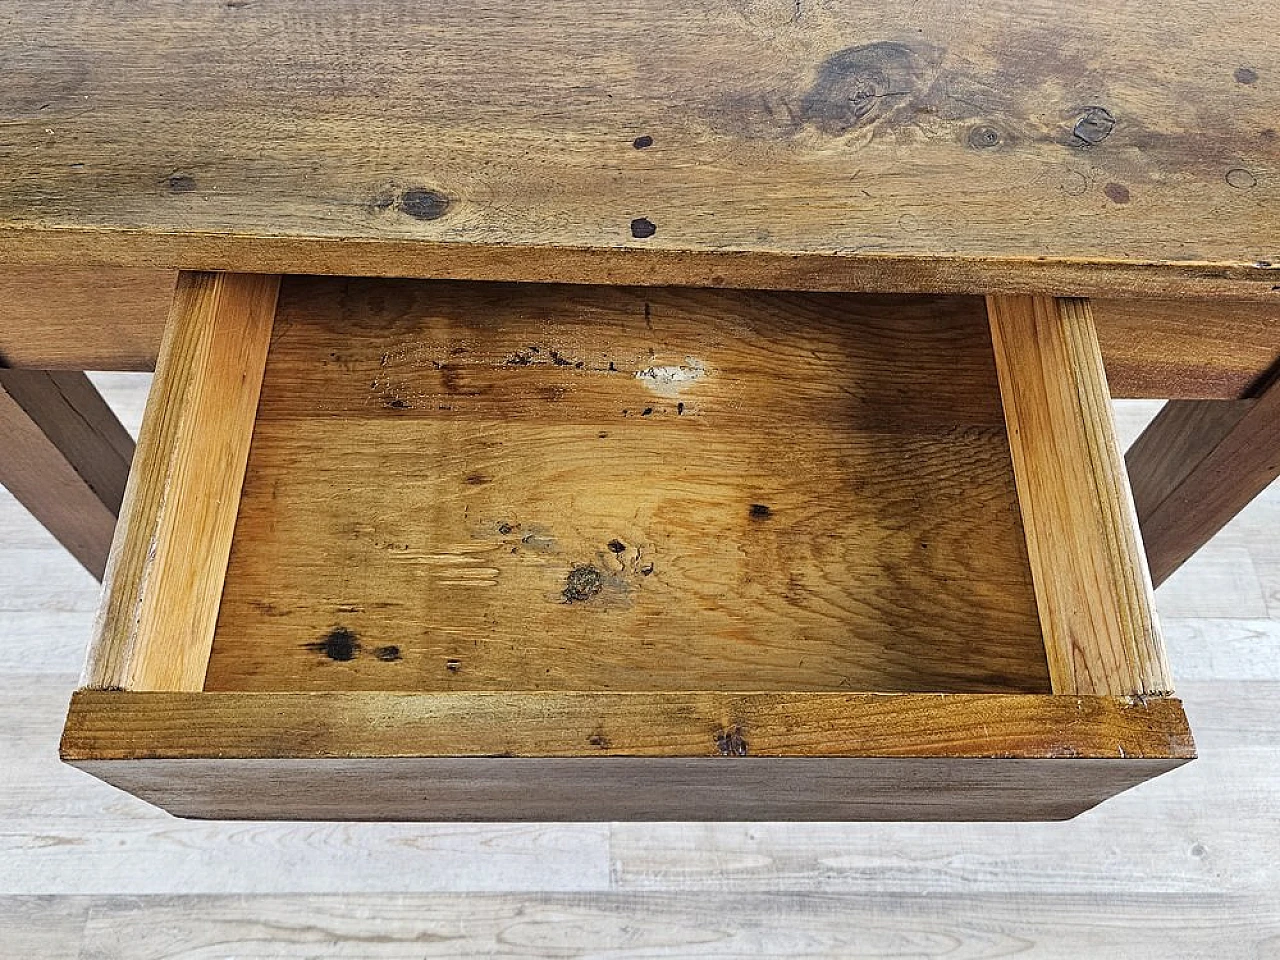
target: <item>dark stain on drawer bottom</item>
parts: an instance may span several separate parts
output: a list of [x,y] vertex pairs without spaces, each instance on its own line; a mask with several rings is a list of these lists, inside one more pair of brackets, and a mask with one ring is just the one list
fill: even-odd
[[353,660],[361,648],[358,637],[354,632],[343,626],[336,626],[322,640],[304,645],[307,649],[320,653],[334,661],[345,662]]

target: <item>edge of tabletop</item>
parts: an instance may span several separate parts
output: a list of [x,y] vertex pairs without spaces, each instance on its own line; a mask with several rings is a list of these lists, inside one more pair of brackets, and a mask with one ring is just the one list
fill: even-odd
[[1280,302],[1280,264],[1263,261],[1130,260],[942,253],[934,255],[857,250],[797,251],[681,245],[677,239],[654,243],[596,246],[425,240],[400,237],[150,231],[136,228],[33,226],[0,224],[0,264],[82,267],[89,265],[227,272],[337,275],[627,285],[664,285],[841,292],[948,294],[1029,293],[1064,296],[1229,298]]

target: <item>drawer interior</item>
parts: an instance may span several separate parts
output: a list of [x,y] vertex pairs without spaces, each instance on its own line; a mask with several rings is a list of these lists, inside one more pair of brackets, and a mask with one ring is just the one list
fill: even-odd
[[1049,681],[985,312],[975,298],[928,298],[337,279],[285,282],[272,337],[207,675],[205,690],[760,690],[1049,692]]
[[113,550],[83,688],[73,697],[61,750],[66,761],[184,816],[351,819],[1050,819],[1068,817],[1194,756],[1185,717],[1171,690],[1088,302],[1048,298],[903,296],[184,273],[180,278]]

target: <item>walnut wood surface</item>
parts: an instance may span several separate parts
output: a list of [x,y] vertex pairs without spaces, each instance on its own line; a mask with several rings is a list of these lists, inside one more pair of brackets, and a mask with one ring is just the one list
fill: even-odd
[[3,454],[0,458],[0,481],[97,580],[102,578],[122,502],[134,447],[133,440],[84,373],[0,369],[0,438],[3,442]]
[[986,3],[959,15],[944,1],[717,0],[693,10],[670,0],[428,2],[120,3],[92,0],[71,6],[7,1],[0,5],[6,94],[0,107],[0,153],[7,174],[0,186],[0,260],[25,263],[105,263],[248,271],[887,290],[1236,295],[1275,298],[1280,227],[1272,211],[1280,184],[1276,128],[1279,57],[1267,27],[1273,10],[1264,0],[1230,3]]
[[138,444],[136,463],[124,495],[120,525],[107,566],[103,600],[85,674],[86,687],[146,690],[199,690],[203,682],[258,395],[280,278],[248,275],[183,274],[180,278]]
[[281,295],[206,682],[208,690],[814,690],[1047,692],[1048,678],[985,318],[977,300],[294,278]]
[[1253,396],[1267,383],[1273,371],[1280,370],[1280,305],[1211,300],[1122,300],[1090,299],[1111,395],[1117,399],[1235,399]]
[[766,758],[744,763],[707,759],[518,759],[228,760],[211,757],[196,760],[72,761],[73,765],[177,816],[205,819],[432,821],[1045,821],[1070,819],[1120,792],[1184,764],[1184,760],[850,759]]
[[593,820],[623,819],[778,820],[784,819],[1009,820],[1068,818],[1121,790],[1184,763],[1194,752],[1179,702],[1160,698],[1141,700],[1036,696],[608,694],[129,694],[82,691],[73,700],[62,752],[67,761],[182,816],[268,819]]
[[154,369],[177,278],[172,270],[107,268],[68,265],[46,266],[20,266],[0,265],[0,367],[69,370],[144,371]]
[[1245,506],[1280,475],[1280,377],[1258,398],[1223,404],[1206,401],[1183,401],[1167,403],[1131,448],[1127,458],[1153,580],[1160,585]]
[[1115,432],[1110,398],[1088,301],[1067,299],[989,296],[988,309],[1018,491],[1054,692],[1076,694],[1163,694],[1172,689],[1129,486]]

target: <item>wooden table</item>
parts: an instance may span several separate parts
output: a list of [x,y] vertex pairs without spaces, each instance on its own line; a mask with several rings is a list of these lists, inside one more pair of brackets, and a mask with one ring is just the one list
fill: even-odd
[[[1050,676],[963,675],[932,685],[918,671],[870,689],[951,691],[957,700],[798,696],[795,718],[771,700],[733,702],[756,726],[752,747],[789,755],[791,730],[805,727],[813,755],[881,757],[874,742],[824,740],[832,717],[856,732],[864,711],[905,710],[921,757],[962,727],[982,731],[953,754],[983,784],[989,757],[1018,757],[1057,776],[1105,757],[1112,782],[1057,805],[1055,780],[1037,781],[1036,805],[1001,807],[1002,815],[1065,815],[1192,755],[1169,685],[1106,403],[1112,396],[1172,399],[1128,454],[1134,502],[1157,585],[1280,472],[1280,60],[1269,3],[989,2],[823,0],[366,2],[354,1],[0,3],[0,427],[7,441],[0,479],[95,575],[102,575],[125,488],[133,445],[82,371],[152,368],[169,315],[165,364],[131,495],[133,504],[89,677],[73,711],[63,755],[90,763],[144,760],[125,717],[136,701],[165,723],[167,690],[196,712],[239,700],[203,695],[217,605],[281,273],[642,287],[690,312],[679,342],[702,343],[695,288],[988,297],[991,332],[971,321],[982,302],[932,301],[940,315],[966,316],[965,368],[989,415],[998,371]],[[748,744],[731,723],[709,740],[699,724],[718,722],[727,699],[684,700],[675,692],[658,713],[694,727],[670,733],[678,755],[745,755]],[[439,705],[423,692],[415,718],[472,716],[488,733],[443,751],[507,750],[506,731],[558,713]],[[204,583],[200,643],[166,647],[165,617],[188,614],[162,586]],[[650,749],[600,727],[569,698],[564,751]],[[595,306],[560,287],[530,297],[596,315],[648,300],[617,288]],[[772,331],[771,300],[718,298],[707,330],[741,315]],[[494,330],[518,321],[491,295],[442,285]],[[272,712],[238,756],[291,754],[295,733],[271,730]],[[216,794],[224,745],[165,741],[168,758],[205,757]],[[343,718],[360,737],[386,704],[355,696]],[[877,815],[893,814],[897,789],[924,769],[911,761],[872,802]],[[915,368],[877,387],[877,418],[920,376]],[[1079,745],[1055,739],[1087,701],[1096,715]],[[414,287],[421,337],[440,333],[427,291]],[[274,319],[281,329],[315,281],[297,281]],[[178,416],[235,426],[220,457],[218,427],[199,437]],[[987,794],[976,786],[949,815],[984,815]],[[967,700],[963,691],[1008,687],[1031,699]],[[827,309],[787,296],[799,330]],[[182,519],[163,509],[171,483],[185,493]],[[255,811],[206,797],[186,811]],[[186,276],[169,313],[177,270],[266,276]],[[760,356],[751,354],[754,383],[770,390]],[[375,286],[362,315],[386,317]],[[161,792],[171,776],[163,758],[150,774]],[[490,368],[508,363],[491,341]],[[839,350],[861,357],[856,336]]]
[[249,2],[117,4],[93,0],[72,5],[0,3],[5,92],[0,100],[0,356],[0,420],[8,443],[0,478],[92,572],[101,573],[129,459],[130,442],[79,370],[148,368],[153,364],[176,269],[830,290],[1091,295],[1113,396],[1173,398],[1127,458],[1156,583],[1164,579],[1280,471],[1280,390],[1272,389],[1280,350],[1280,49],[1270,36],[1268,3],[985,3],[979,11],[938,0],[888,3],[726,0],[691,7],[668,0],[596,0],[586,3]]

